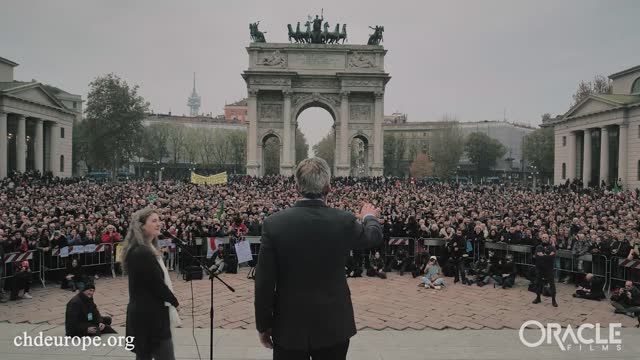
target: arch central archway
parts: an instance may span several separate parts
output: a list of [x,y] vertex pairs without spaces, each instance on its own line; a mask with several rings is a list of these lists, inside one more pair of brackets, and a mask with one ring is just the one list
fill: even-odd
[[384,89],[390,77],[384,70],[384,47],[377,45],[323,45],[252,43],[247,49],[249,56],[249,68],[243,74],[248,90],[248,114],[249,128],[247,144],[247,175],[264,176],[264,160],[261,153],[266,135],[279,138],[282,149],[280,159],[280,174],[288,176],[293,174],[296,159],[295,136],[299,115],[311,106],[326,109],[333,118],[336,138],[334,176],[348,176],[352,174],[351,148],[354,138],[366,146],[365,154],[360,151],[365,163],[360,159],[358,175],[383,176],[383,147],[382,126],[384,115]]
[[[294,166],[296,166],[302,160],[307,157],[318,156],[326,160],[332,168],[332,173],[335,172],[334,160],[335,156],[335,118],[329,111],[322,107],[316,105],[303,108],[296,117],[297,130],[295,134],[296,149]],[[307,152],[303,154],[302,140],[298,138],[302,136],[308,147]]]

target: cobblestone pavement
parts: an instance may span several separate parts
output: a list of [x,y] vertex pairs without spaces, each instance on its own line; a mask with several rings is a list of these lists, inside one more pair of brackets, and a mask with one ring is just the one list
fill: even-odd
[[[534,295],[526,290],[526,279],[519,279],[515,288],[504,290],[491,285],[482,287],[452,284],[452,279],[447,278],[448,285],[443,290],[429,290],[417,286],[419,281],[408,275],[389,274],[388,279],[366,278],[349,279],[358,329],[380,330],[467,329],[518,329],[527,320],[577,325],[585,322],[607,324],[612,322],[622,323],[624,327],[633,327],[638,321],[625,315],[614,314],[612,306],[605,300],[599,302],[572,298],[573,286],[558,284],[558,308],[551,307],[550,298],[543,298],[543,304],[531,305]],[[245,267],[237,274],[225,274],[221,277],[236,289],[235,293],[230,292],[218,281],[214,282],[215,327],[226,329],[255,329],[253,302],[254,282],[246,278],[247,271]],[[26,299],[0,304],[0,322],[60,325],[64,324],[65,305],[74,293],[60,289],[58,285],[51,283],[45,288],[37,287],[32,290],[33,299]],[[209,281],[183,282],[176,273],[172,278],[175,291],[180,303],[179,311],[183,320],[183,327],[192,327],[191,284],[195,298],[193,310],[196,328],[205,328],[209,327]],[[126,277],[104,277],[96,281],[96,302],[102,314],[113,316],[115,325],[123,327],[128,299],[128,286]]]

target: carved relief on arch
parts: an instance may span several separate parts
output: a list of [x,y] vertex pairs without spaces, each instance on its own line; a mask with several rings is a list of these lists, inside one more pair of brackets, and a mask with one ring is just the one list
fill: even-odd
[[369,139],[369,136],[362,131],[360,130],[359,130],[349,138],[349,144],[351,144],[355,138],[362,138],[367,145],[371,143]]
[[298,106],[299,104],[303,104],[312,101],[319,101],[327,103],[333,106],[339,106],[341,102],[339,95],[333,94],[323,94],[316,92],[311,94],[307,93],[298,93],[293,96],[292,101],[293,106]]
[[283,104],[260,104],[258,118],[262,121],[268,121],[279,120],[283,118]]

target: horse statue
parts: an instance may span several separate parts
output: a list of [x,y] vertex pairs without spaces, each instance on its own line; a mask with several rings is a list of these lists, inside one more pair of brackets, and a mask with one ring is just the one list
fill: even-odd
[[306,30],[303,34],[303,38],[307,44],[312,42],[312,40],[311,21],[308,21],[306,22],[305,23]]
[[289,43],[290,41],[291,43],[293,38],[297,44],[298,43],[298,39],[296,38],[296,34],[295,34],[291,25],[292,24],[287,24],[288,31],[288,35]]
[[341,39],[342,41],[342,45],[347,39],[347,35],[346,24],[343,24],[342,31],[343,32],[340,32],[335,42],[338,43]]
[[367,46],[368,45],[378,45],[383,41],[383,37],[382,34],[384,31],[384,27],[382,26],[377,26],[373,28],[369,26],[369,28],[374,30],[374,33],[370,35]]
[[256,42],[260,42],[262,43],[266,42],[264,34],[267,32],[262,32],[258,30],[258,26],[260,21],[257,21],[259,22],[249,24],[250,34],[252,41]]
[[336,24],[335,29],[333,32],[331,32],[328,34],[326,43],[328,44],[332,44],[337,43],[337,40],[339,36],[339,24]]
[[330,34],[329,28],[330,26],[328,22],[325,22],[323,27],[324,29],[322,33],[320,35],[320,39],[321,43],[329,43],[331,32]]

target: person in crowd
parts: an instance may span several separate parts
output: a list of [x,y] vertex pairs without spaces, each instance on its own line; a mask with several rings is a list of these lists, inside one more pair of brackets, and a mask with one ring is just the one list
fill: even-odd
[[358,249],[350,250],[350,254],[347,257],[345,268],[346,276],[349,277],[362,277],[363,270],[362,267],[363,266],[362,261],[362,251]]
[[584,283],[578,287],[572,297],[587,299],[592,300],[598,300],[605,299],[604,288],[605,282],[603,277],[595,276],[591,273],[586,273]]
[[151,208],[143,208],[132,215],[122,254],[124,270],[128,273],[129,287],[129,303],[127,308],[126,331],[126,336],[134,336],[134,350],[137,359],[175,359],[172,337],[172,329],[181,323],[176,309],[179,305],[178,300],[173,293],[171,281],[167,270],[161,257],[161,253],[157,243],[162,227],[158,212]]
[[[638,316],[638,313],[640,313],[640,289],[634,285],[632,281],[626,281],[624,287],[616,294],[612,295],[611,299],[611,303],[615,309],[615,313],[624,314],[632,316]],[[639,318],[639,324],[640,322],[640,316]]]
[[386,279],[387,277],[385,270],[385,266],[384,259],[382,259],[380,252],[377,250],[370,261],[370,266],[367,270],[367,276],[371,277],[376,276],[382,279]]
[[218,275],[225,271],[227,265],[225,261],[226,255],[223,244],[217,244],[217,248],[212,257],[212,263],[208,269],[216,275]]
[[458,229],[455,234],[449,242],[448,245],[449,260],[453,264],[454,278],[454,284],[460,281],[461,278],[463,284],[467,284],[467,280],[465,272],[464,259],[464,255],[466,255],[466,242],[462,235],[462,230]]
[[544,286],[544,282],[548,283],[550,287],[550,292],[552,299],[552,304],[554,307],[558,307],[556,299],[556,292],[555,281],[553,273],[553,269],[556,252],[556,248],[550,243],[549,234],[543,233],[540,238],[542,242],[535,249],[536,277],[535,283],[536,285],[536,297],[533,301],[534,305],[541,302],[540,296]]
[[32,281],[32,274],[30,270],[30,266],[29,261],[24,261],[20,262],[14,275],[12,289],[11,293],[10,300],[17,300],[19,297],[19,293],[22,289],[23,293],[19,298],[26,299],[32,299],[30,292],[30,288]]
[[469,285],[476,283],[480,287],[487,285],[491,280],[491,264],[484,255],[481,255],[479,259],[473,265],[471,273],[475,276],[472,280],[468,278],[467,283]]
[[94,301],[95,287],[94,283],[89,283],[77,294],[67,303],[65,317],[65,335],[73,337],[76,336],[82,337],[89,336],[99,336],[102,334],[117,333],[111,326],[112,322],[112,318],[108,316],[102,316],[99,311]]
[[426,275],[422,278],[422,282],[418,285],[428,288],[440,290],[444,286],[445,278],[442,272],[442,269],[439,264],[436,256],[431,256],[427,264],[424,269],[424,274]]
[[496,284],[504,289],[513,287],[515,283],[516,273],[516,266],[513,260],[513,254],[507,254],[504,259],[499,259],[497,264],[493,266],[491,271],[492,277]]
[[411,271],[411,264],[408,252],[404,247],[400,247],[392,256],[390,256],[387,262],[385,270],[386,271],[396,270],[399,271],[402,277],[406,271]]
[[70,288],[71,291],[82,290],[89,281],[88,277],[85,275],[81,265],[80,266],[78,258],[73,258],[68,264],[64,276],[63,280],[61,284],[61,288],[64,289]]
[[108,225],[105,229],[101,236],[101,241],[102,243],[106,243],[113,244],[121,241],[121,238],[119,233],[118,233],[113,225]]

